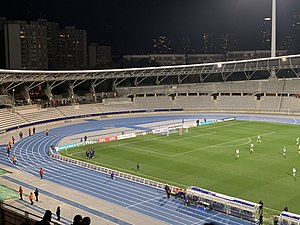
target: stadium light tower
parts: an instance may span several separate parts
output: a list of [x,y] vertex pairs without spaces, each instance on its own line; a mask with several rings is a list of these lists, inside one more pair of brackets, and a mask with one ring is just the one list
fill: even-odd
[[[271,41],[271,57],[276,57],[276,0],[272,0],[272,24]],[[270,78],[276,78],[276,71],[273,69],[271,69],[271,74]]]
[[276,0],[272,0],[272,28],[271,45],[271,57],[276,57]]

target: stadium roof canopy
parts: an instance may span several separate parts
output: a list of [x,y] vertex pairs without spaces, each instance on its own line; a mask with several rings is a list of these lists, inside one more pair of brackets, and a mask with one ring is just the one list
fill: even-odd
[[226,81],[233,73],[244,73],[247,79],[251,78],[253,74],[259,71],[268,71],[271,75],[271,71],[275,71],[276,73],[282,70],[289,70],[293,71],[296,77],[300,77],[300,55],[289,55],[287,56],[283,56],[271,58],[264,58],[247,60],[213,63],[183,65],[139,68],[119,69],[87,70],[70,70],[54,71],[32,70],[10,70],[0,69],[0,84],[9,84],[10,88],[9,89],[17,84],[25,83],[62,82],[66,81],[81,82],[89,80],[93,81],[95,84],[108,79],[122,79],[117,84],[128,78],[144,79],[148,77],[157,77],[158,81],[164,80],[166,77],[173,76],[178,76],[179,83],[189,76],[192,75],[199,75],[201,83],[209,76],[216,74],[221,74],[223,80]]

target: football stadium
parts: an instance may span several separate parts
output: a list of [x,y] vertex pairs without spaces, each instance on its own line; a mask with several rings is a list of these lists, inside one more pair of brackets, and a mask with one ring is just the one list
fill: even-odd
[[[191,16],[196,6],[188,5],[175,13],[177,3],[162,5],[120,3],[92,5],[85,3],[76,15],[76,1],[67,6],[68,10],[85,22],[108,43],[115,44],[118,54],[112,56],[111,46],[91,42],[87,47],[87,31],[73,26],[59,27],[59,23],[47,21],[44,17],[49,13],[49,18],[60,18],[56,12],[65,7],[63,2],[51,5],[47,3],[40,9],[33,3],[14,9],[12,15],[26,13],[26,19],[30,19],[35,12],[43,18],[33,21],[10,20],[0,16],[0,69],[0,94],[0,224],[7,225],[69,224],[78,225],[111,225],[115,224],[126,225],[184,225],[188,224],[241,225],[300,225],[300,63],[299,46],[300,14],[290,15],[293,35],[283,34],[288,28],[279,32],[280,46],[276,47],[276,0],[272,0],[272,17],[265,17],[260,32],[262,44],[250,35],[253,31],[248,20],[237,21],[237,15],[244,18],[258,19],[259,11],[270,5],[256,6],[255,13],[245,4],[225,5],[218,11],[219,4],[210,6],[217,12],[215,22],[207,1],[196,14],[203,16],[196,19]],[[173,50],[167,35],[160,34],[152,40],[153,50],[151,54],[145,41],[165,26],[164,30],[173,30],[167,20],[176,20],[176,34],[181,46]],[[224,13],[233,15],[229,26],[243,28],[239,33],[243,45],[254,44],[263,50],[238,51],[236,34],[229,32],[223,23]],[[188,17],[187,24],[197,43],[192,49],[190,38],[180,37],[180,23],[183,27],[184,17]],[[69,18],[63,24],[70,23],[72,17],[65,10],[62,17]],[[208,32],[216,23],[220,34]],[[239,7],[238,14],[231,13],[234,7]],[[148,18],[144,17],[143,7],[147,10]],[[197,20],[201,20],[201,27],[198,31]],[[128,51],[139,55],[124,55]],[[247,8],[247,13],[243,14],[242,8]],[[55,8],[52,17],[50,11]],[[200,38],[203,43],[198,46]]]
[[[186,224],[271,224],[279,222],[283,224],[298,224],[300,210],[298,202],[299,196],[299,117],[300,109],[299,105],[300,81],[297,76],[300,65],[300,55],[292,55],[282,57],[191,65],[92,71],[57,71],[1,70],[1,80],[8,93],[1,96],[2,105],[13,105],[12,90],[21,87],[28,91],[37,84],[43,85],[50,101],[45,105],[31,104],[1,109],[1,168],[4,172],[0,177],[5,197],[1,205],[3,211],[2,218],[15,225],[26,219],[32,223],[40,218],[47,209],[54,212],[59,205],[64,211],[64,215],[60,221],[53,219],[52,224],[71,224],[74,214],[88,215],[95,224],[142,224]],[[38,206],[19,200],[18,186],[23,186],[25,198],[38,187],[40,195]],[[76,94],[76,87],[85,82],[92,85],[90,99],[95,102],[80,101],[80,96]],[[54,88],[66,81],[69,85],[69,97],[65,99],[52,93]],[[98,84],[107,79],[113,81],[114,91],[106,94],[96,92]],[[276,70],[277,77],[271,77],[271,70]],[[147,79],[154,85],[142,85]],[[181,80],[175,85],[173,79]]]

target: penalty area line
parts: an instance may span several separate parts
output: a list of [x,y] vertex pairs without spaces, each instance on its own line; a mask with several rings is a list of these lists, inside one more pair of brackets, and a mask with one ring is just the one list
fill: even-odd
[[[248,139],[248,140],[252,138],[257,137],[257,136],[250,136],[252,137],[247,137],[243,138],[230,141],[221,143],[215,145],[211,145],[204,147],[199,148],[185,152],[175,154],[171,155],[170,156],[170,157],[174,157],[190,153],[205,149],[210,148],[222,146],[225,144],[232,143],[243,140]],[[259,135],[258,136],[265,136],[270,135],[275,133],[277,132],[269,132],[271,133],[266,133]]]

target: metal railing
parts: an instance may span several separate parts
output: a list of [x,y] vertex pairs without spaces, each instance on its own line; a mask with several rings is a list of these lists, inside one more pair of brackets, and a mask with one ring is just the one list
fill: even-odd
[[[0,212],[1,210],[0,224],[5,224],[9,225],[20,224],[23,222],[27,222],[28,225],[32,225],[37,221],[43,220],[42,219],[42,217],[24,210],[18,208],[3,202],[0,202]],[[62,223],[52,222],[54,221],[50,222],[51,225],[59,225]]]
[[[115,176],[115,177],[119,177],[123,179],[131,181],[155,188],[162,190],[164,190],[166,183],[163,183],[149,179],[142,177],[137,176],[127,173],[119,171],[113,169],[100,166],[89,163],[71,158],[67,157],[57,154],[53,154],[51,157],[54,159],[66,162],[83,167],[89,169],[93,170],[106,174],[110,175],[113,171]],[[176,189],[177,187],[168,185],[173,193]]]

